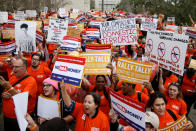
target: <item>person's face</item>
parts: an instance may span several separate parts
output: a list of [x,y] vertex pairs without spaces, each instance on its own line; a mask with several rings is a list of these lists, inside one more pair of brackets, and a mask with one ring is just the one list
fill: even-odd
[[177,87],[173,85],[171,85],[168,89],[168,93],[169,97],[174,99],[178,97],[177,96],[179,93],[178,87]]
[[153,104],[152,107],[153,111],[159,116],[163,116],[165,112],[166,104],[164,100],[162,99],[164,98],[156,98],[156,99]]
[[192,51],[193,47],[193,45],[192,44],[188,44],[188,50],[191,51]]
[[13,63],[13,71],[16,77],[21,77],[22,76],[26,73],[26,69],[24,65],[23,64],[22,60],[18,59],[20,60],[15,60]]
[[147,122],[146,123],[146,131],[155,131],[155,130],[151,124]]
[[40,64],[39,56],[36,56],[34,55],[31,60],[31,63],[32,67],[38,67]]
[[43,83],[42,87],[43,85],[43,94],[48,97],[52,97],[55,93],[55,89],[54,88],[51,84],[45,83]]
[[84,104],[83,102],[84,107],[84,111],[89,115],[93,114],[95,112],[98,105],[97,105],[94,103],[94,99],[92,95],[87,95],[84,100]]
[[106,82],[105,84],[105,79],[104,78],[100,76],[100,77],[97,78],[96,82],[96,86],[98,90],[102,90],[105,86]]
[[122,87],[123,94],[129,94],[127,93],[131,92],[131,87],[128,83],[124,82],[123,82],[121,87]]

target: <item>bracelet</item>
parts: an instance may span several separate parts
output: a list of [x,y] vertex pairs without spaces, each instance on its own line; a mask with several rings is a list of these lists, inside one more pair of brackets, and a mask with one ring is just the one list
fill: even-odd
[[33,131],[37,126],[37,124],[33,124],[35,125],[31,128],[30,127],[30,131]]
[[8,92],[14,89],[12,86],[11,88],[6,91]]

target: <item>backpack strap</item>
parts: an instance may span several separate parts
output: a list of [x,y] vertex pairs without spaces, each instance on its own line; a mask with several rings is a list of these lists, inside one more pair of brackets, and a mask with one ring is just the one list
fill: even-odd
[[177,117],[174,113],[174,112],[169,109],[167,109],[167,112],[171,115],[175,122],[177,119]]
[[13,84],[12,87],[13,87],[22,81],[30,76],[31,75],[27,75],[25,76]]
[[140,103],[141,101],[141,92],[138,92],[138,99]]

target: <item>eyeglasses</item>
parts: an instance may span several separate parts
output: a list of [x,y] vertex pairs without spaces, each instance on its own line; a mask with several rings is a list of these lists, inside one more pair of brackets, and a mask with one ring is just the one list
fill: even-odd
[[40,59],[36,59],[32,58],[32,61],[38,62],[39,60]]

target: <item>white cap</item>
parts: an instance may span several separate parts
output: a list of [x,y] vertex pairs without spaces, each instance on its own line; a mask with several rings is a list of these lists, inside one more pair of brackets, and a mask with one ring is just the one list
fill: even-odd
[[158,129],[159,125],[159,119],[157,115],[153,112],[147,111],[145,114],[145,122],[148,122],[152,124],[155,129]]

